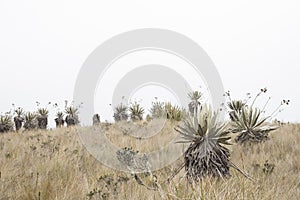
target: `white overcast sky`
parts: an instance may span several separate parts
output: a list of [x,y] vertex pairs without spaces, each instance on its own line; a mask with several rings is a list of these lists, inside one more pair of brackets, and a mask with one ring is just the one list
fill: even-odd
[[123,32],[141,28],[158,28],[169,29],[183,34],[195,41],[206,51],[215,64],[221,76],[225,89],[230,91],[235,98],[243,98],[247,92],[254,93],[263,87],[268,87],[268,95],[272,96],[269,108],[270,113],[280,102],[282,98],[291,99],[291,106],[277,117],[286,121],[300,122],[300,94],[299,90],[300,74],[300,0],[229,0],[225,1],[221,0],[200,1],[154,0],[148,1],[138,0],[114,1],[116,0],[100,1],[54,0],[50,1],[32,0],[23,1],[11,0],[0,0],[0,82],[1,86],[0,111],[8,111],[11,107],[11,102],[28,110],[34,109],[37,100],[45,105],[48,101],[57,102],[62,106],[65,99],[72,100],[74,85],[76,78],[81,66],[90,53],[105,40]]

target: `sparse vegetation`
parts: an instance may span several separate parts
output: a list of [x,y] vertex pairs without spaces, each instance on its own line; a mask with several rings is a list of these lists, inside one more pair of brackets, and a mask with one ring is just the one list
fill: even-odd
[[95,188],[88,193],[87,196],[90,199],[96,198],[97,199],[114,199],[118,198],[118,194],[121,190],[121,187],[125,184],[131,179],[126,176],[127,175],[117,175],[117,176],[113,174],[106,174],[101,176],[97,179],[97,183],[96,188]]
[[[229,199],[283,199],[298,200],[300,195],[300,184],[299,179],[300,167],[299,155],[300,151],[298,143],[300,139],[300,125],[289,124],[285,125],[274,131],[269,141],[246,147],[239,145],[232,145],[228,147],[231,153],[230,160],[253,177],[254,182],[248,179],[230,168],[231,177],[227,179],[215,179],[208,177],[200,180],[198,184],[190,186],[185,178],[185,170],[180,171],[170,182],[166,181],[169,177],[182,164],[183,158],[171,165],[156,172],[153,177],[142,174],[135,176],[106,167],[89,154],[80,141],[75,129],[63,128],[45,132],[39,130],[26,132],[26,135],[12,132],[0,135],[0,170],[1,174],[0,183],[1,199],[101,199],[104,194],[109,199]],[[144,152],[162,146],[161,141],[169,141],[169,133],[173,126],[167,128],[159,135],[143,142],[130,136],[123,135],[113,123],[107,133],[110,139],[120,146],[127,145]],[[160,184],[162,189],[152,190],[138,183],[140,179],[149,186]],[[117,195],[113,194],[116,189]]]
[[[189,113],[177,106],[170,103],[153,102],[149,114],[143,122],[144,109],[136,101],[128,107],[122,103],[115,108],[113,116],[116,122],[127,121],[129,117],[132,121],[117,124],[105,122],[101,123],[99,114],[93,115],[93,129],[101,128],[112,143],[121,146],[129,146],[111,153],[123,166],[130,171],[131,175],[112,169],[106,168],[87,152],[77,135],[79,127],[69,128],[63,128],[65,121],[68,127],[79,124],[79,108],[66,101],[64,113],[58,110],[55,120],[57,128],[62,128],[53,131],[42,131],[38,129],[47,129],[49,109],[45,108],[39,108],[39,102],[37,112],[29,112],[25,114],[22,108],[15,109],[0,116],[0,133],[12,132],[0,135],[0,188],[1,198],[8,199],[147,199],[277,199],[298,199],[300,195],[300,180],[298,176],[300,169],[297,156],[300,152],[296,141],[300,139],[299,133],[300,129],[299,125],[285,125],[281,123],[272,124],[270,119],[283,110],[282,105],[289,105],[290,100],[283,100],[271,115],[266,115],[265,108],[270,98],[262,109],[255,107],[255,103],[259,96],[268,91],[264,87],[249,104],[250,94],[246,100],[232,100],[227,91],[230,122],[228,123],[218,121],[218,113],[213,111],[209,105],[200,101],[203,94],[197,91],[190,93]],[[170,138],[175,138],[178,133],[183,139],[178,143],[188,143],[183,156],[171,165],[154,172],[151,171],[151,159],[146,152],[152,152],[155,148],[159,149],[168,144]],[[152,136],[145,141],[141,138],[149,133],[149,129],[158,129],[159,135]],[[13,133],[14,122],[17,131],[21,129],[23,121],[26,134]],[[251,143],[256,145],[232,145],[232,139],[237,134],[235,141],[242,144]],[[155,124],[164,124],[163,128],[157,128]],[[268,135],[273,130],[273,135]],[[242,170],[237,167],[242,165]],[[18,187],[13,186],[18,183]]]
[[125,147],[122,149],[117,151],[116,153],[117,159],[133,173],[138,172],[147,172],[150,170],[148,164],[148,159],[146,154],[139,154],[139,151],[135,151],[132,147]]

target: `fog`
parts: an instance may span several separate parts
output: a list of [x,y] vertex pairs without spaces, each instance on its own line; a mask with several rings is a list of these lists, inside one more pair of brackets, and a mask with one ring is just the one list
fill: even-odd
[[[215,64],[222,79],[225,90],[230,90],[234,99],[243,99],[248,91],[254,95],[263,87],[268,87],[268,93],[258,101],[262,104],[271,96],[270,102],[266,111],[270,113],[280,104],[281,99],[291,99],[291,105],[276,117],[281,120],[295,122],[299,122],[300,117],[297,113],[300,109],[299,76],[300,62],[299,58],[300,46],[300,24],[299,1],[294,0],[278,1],[271,0],[261,1],[256,0],[248,1],[235,0],[223,1],[176,1],[172,0],[160,1],[156,0],[148,1],[82,1],[66,0],[40,1],[36,0],[20,1],[0,0],[0,80],[1,88],[0,111],[5,112],[12,108],[11,103],[22,107],[26,110],[34,110],[36,100],[45,106],[49,101],[64,106],[64,100],[72,100],[76,78],[82,65],[92,51],[103,42],[117,34],[139,28],[159,28],[172,30],[185,35],[199,44],[207,53]],[[170,99],[175,102],[177,98],[161,89],[153,89],[145,87],[145,91],[139,91],[133,96],[137,99],[144,98],[145,105],[149,104],[150,98]],[[101,114],[103,119],[109,118],[112,108],[108,105],[98,105],[97,101],[102,96],[95,94],[95,110]],[[167,59],[158,55],[152,62],[159,63]],[[118,75],[113,73],[109,75],[111,79],[117,80]],[[199,83],[193,83],[196,89],[202,82],[199,78]],[[113,90],[113,86],[107,83],[107,90]],[[206,87],[202,86],[200,90],[206,91]],[[134,65],[128,62],[128,67]],[[143,59],[139,55],[136,59]],[[153,95],[153,91],[159,92]]]

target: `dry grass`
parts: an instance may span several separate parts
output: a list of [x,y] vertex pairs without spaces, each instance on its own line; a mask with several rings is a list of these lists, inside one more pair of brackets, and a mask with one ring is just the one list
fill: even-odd
[[[235,171],[231,169],[231,178],[224,180],[218,180],[208,179],[204,180],[197,185],[189,186],[183,177],[184,171],[180,172],[170,183],[164,182],[177,167],[180,161],[174,164],[154,173],[157,178],[157,182],[161,189],[155,191],[138,184],[132,175],[110,169],[104,166],[86,151],[77,133],[80,128],[66,128],[49,131],[39,131],[16,133],[9,133],[0,135],[0,199],[99,199],[107,197],[109,199],[236,199],[300,199],[300,147],[298,143],[300,139],[300,125],[285,125],[271,134],[271,140],[255,146],[244,146],[234,145],[230,147],[232,151],[231,160],[255,179],[254,183]],[[164,144],[174,136],[172,132],[174,124],[168,123],[160,134],[144,141],[124,134],[113,125],[108,127],[107,134],[109,139],[115,144],[119,144],[120,147],[131,146],[136,150],[145,151],[157,148]],[[150,187],[157,185],[153,177],[140,175],[141,179]],[[267,159],[271,166],[274,164],[274,170],[268,173],[264,164]],[[101,126],[104,130],[106,126],[102,124]]]

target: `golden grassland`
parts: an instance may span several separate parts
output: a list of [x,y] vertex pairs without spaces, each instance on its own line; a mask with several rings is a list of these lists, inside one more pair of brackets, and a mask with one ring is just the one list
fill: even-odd
[[[300,199],[300,125],[294,124],[282,125],[278,130],[271,132],[271,139],[265,143],[249,146],[242,146],[235,144],[229,147],[231,151],[231,160],[255,180],[252,181],[233,169],[231,169],[231,177],[225,180],[219,179],[207,178],[194,185],[189,185],[184,177],[184,169],[179,173],[168,183],[167,178],[171,176],[183,160],[179,160],[173,164],[153,173],[154,176],[142,174],[138,176],[147,186],[143,186],[137,182],[133,175],[108,168],[103,165],[88,153],[79,136],[78,131],[80,127],[65,128],[45,131],[40,130],[28,132],[13,132],[0,135],[0,199],[136,199],[267,199]],[[174,135],[174,123],[167,123],[161,133],[146,140],[136,139],[121,131],[113,125],[101,124],[101,128],[105,130],[109,140],[121,147],[130,146],[135,150],[144,151],[156,149],[166,144]],[[266,161],[270,164],[265,165]]]

